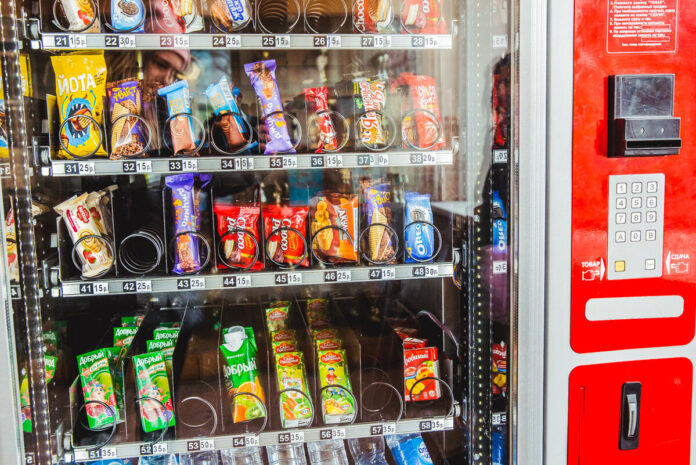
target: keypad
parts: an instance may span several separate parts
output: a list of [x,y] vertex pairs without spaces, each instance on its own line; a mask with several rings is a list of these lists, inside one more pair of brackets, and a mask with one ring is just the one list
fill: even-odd
[[664,174],[629,175],[619,175],[609,176],[608,227],[608,280],[660,277],[662,272],[664,206]]

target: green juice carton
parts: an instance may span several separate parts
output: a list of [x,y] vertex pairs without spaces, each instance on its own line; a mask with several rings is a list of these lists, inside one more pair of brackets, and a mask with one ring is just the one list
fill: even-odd
[[[302,352],[287,352],[289,353],[275,354],[276,371],[282,407],[281,416],[281,423],[283,428],[289,428],[307,426],[312,418],[312,402],[308,386]],[[292,389],[292,391],[281,392],[287,389]]]
[[[119,420],[119,416],[113,380],[110,368],[107,349],[101,349],[80,355],[77,359],[83,393],[86,404],[85,408],[89,427],[93,429],[98,429],[110,425]],[[86,403],[90,401],[99,401],[109,406],[112,409],[107,409],[103,405],[95,403]]]
[[124,348],[118,347],[107,347],[106,350],[108,354],[109,364],[112,376],[118,409],[122,412],[124,407],[123,388],[123,375],[122,364]]
[[317,358],[321,389],[321,405],[325,424],[332,424],[348,422],[352,420],[355,412],[355,400],[352,391],[345,354],[345,350],[338,349],[334,350],[318,351]]
[[[172,400],[163,352],[159,351],[135,356],[133,360],[138,391],[142,427],[145,433],[163,429],[167,426],[172,427],[175,423]],[[155,399],[160,402],[153,401],[148,399]]]
[[[257,347],[252,327],[235,326],[223,330],[224,344],[220,346],[220,350],[225,360],[224,372],[226,388],[233,412],[233,422],[237,423],[263,417],[265,413],[265,395],[258,374],[256,357]],[[256,396],[248,395],[241,395],[245,393],[252,394]]]
[[171,339],[176,340],[178,337],[181,328],[156,328],[153,332],[153,340]]
[[164,355],[165,363],[169,379],[172,379],[172,365],[173,355],[175,347],[176,341],[175,339],[161,339],[157,340],[147,340],[146,343],[147,352],[150,353],[151,352],[162,351]]
[[113,327],[113,346],[118,347],[123,347],[128,348],[132,342],[139,328],[135,326],[128,326],[126,327]]

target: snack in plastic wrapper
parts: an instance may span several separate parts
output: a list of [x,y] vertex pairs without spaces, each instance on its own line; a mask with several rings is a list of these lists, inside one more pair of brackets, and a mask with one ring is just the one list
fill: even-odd
[[267,60],[258,62],[245,64],[244,68],[250,80],[255,92],[261,103],[264,120],[268,133],[268,140],[265,150],[265,154],[282,153],[295,153],[288,131],[288,126],[282,113],[283,109],[275,74],[276,64],[275,60]]
[[[438,150],[445,147],[445,143],[437,89],[434,78],[427,76],[415,75],[408,73],[402,73],[402,78],[409,86],[414,113],[408,116],[404,122],[402,129],[404,141],[410,141],[413,147],[431,150]],[[413,128],[415,122],[415,134]]]
[[271,339],[272,343],[281,342],[294,341],[296,340],[295,335],[295,330],[291,329],[279,329],[279,330],[271,332]]
[[[310,393],[308,387],[303,356],[302,352],[291,352],[275,355],[277,379],[279,388],[282,408],[281,415],[281,422],[282,428],[288,428],[306,426],[309,422],[312,416],[312,402]],[[287,389],[293,389],[293,391],[284,391]]]
[[432,400],[440,398],[441,394],[440,384],[437,380],[429,379],[419,382],[417,381],[424,378],[435,378],[439,376],[439,367],[437,347],[424,347],[426,348],[404,349],[405,383],[405,401],[417,401]]
[[412,223],[418,221],[433,222],[433,218],[429,194],[419,194],[415,192],[406,192],[405,197],[404,220],[404,235],[406,255],[405,260],[406,263],[411,263],[419,261],[426,261],[432,259],[435,251],[435,244],[434,231],[432,226],[422,223]]
[[319,144],[315,152],[320,153],[324,151],[335,151],[338,147],[337,133],[332,121],[329,111],[328,100],[328,89],[325,87],[310,88],[304,89],[305,98],[309,104],[312,111],[316,114],[317,122],[319,129]]
[[[391,198],[390,186],[387,184],[379,184],[374,186],[367,188],[365,194],[367,209],[367,225],[385,224],[390,226],[392,225]],[[392,231],[383,226],[377,225],[369,228],[368,237],[368,250],[370,259],[374,262],[380,263],[389,261],[395,258],[395,244]]]
[[215,115],[220,117],[219,121],[215,123],[220,125],[229,147],[238,147],[245,143],[249,138],[248,130],[242,121],[241,112],[231,90],[231,85],[224,75],[217,82],[210,85],[206,90],[206,95]]
[[95,236],[82,240],[77,247],[77,253],[82,263],[82,275],[89,278],[108,271],[115,260],[105,242],[107,239],[103,237],[93,215],[90,212],[86,205],[87,193],[84,193],[78,197],[73,197],[53,208],[62,218],[71,238],[74,243],[86,236]]
[[210,11],[213,19],[219,27],[227,32],[233,32],[238,30],[248,24],[251,18],[251,9],[249,3],[245,0],[212,0],[210,4]]
[[[225,269],[230,265],[240,268],[247,268],[255,270],[263,269],[262,251],[260,249],[262,243],[259,239],[258,222],[260,214],[260,206],[252,204],[248,205],[229,204],[218,202],[214,202],[214,210],[217,220],[217,231],[220,238],[229,233],[222,244],[222,254],[226,261],[217,265],[221,269]],[[256,255],[256,260],[252,265],[251,262]]]
[[194,212],[194,200],[193,196],[194,182],[194,174],[184,174],[165,177],[165,183],[172,191],[172,200],[175,242],[175,260],[173,272],[177,274],[191,273],[199,270],[201,265],[199,247],[199,237],[190,233],[198,232],[196,228],[196,220]]
[[492,390],[493,394],[506,394],[507,388],[507,347],[504,341],[492,345],[492,371],[493,381]]
[[312,236],[317,235],[313,242],[314,252],[321,260],[332,263],[353,263],[358,261],[358,197],[354,195],[330,194],[312,199],[311,218],[310,228]]
[[358,135],[363,145],[370,146],[377,146],[385,144],[387,140],[381,114],[379,113],[385,109],[386,105],[386,81],[379,79],[356,78],[353,82],[354,89],[353,94],[356,111],[360,116],[358,118],[360,134]]
[[[307,246],[308,244],[305,237],[308,207],[304,206],[271,205],[263,205],[263,215],[264,227],[267,245],[266,249],[275,262],[289,266],[298,266],[309,267]],[[281,229],[279,228],[290,228],[294,229]]]
[[273,342],[272,344],[273,354],[279,354],[289,352],[296,352],[299,350],[296,343],[293,341],[282,341],[278,342]]
[[447,32],[446,22],[442,20],[442,14],[440,1],[434,0],[406,0],[402,3],[401,10],[401,21],[406,30],[405,33],[420,34],[442,34]]
[[100,33],[101,29],[99,17],[95,17],[96,15],[94,10],[93,3],[89,0],[59,0],[65,15],[68,20],[69,25],[68,29],[73,32],[90,33]]
[[172,145],[174,154],[190,154],[196,150],[198,142],[192,119],[190,115],[191,112],[189,88],[187,80],[180,80],[168,86],[161,88],[157,91],[159,95],[166,98],[169,117],[175,116],[170,121],[170,126]]
[[375,33],[386,34],[395,32],[393,27],[394,11],[392,4],[392,0],[355,0],[353,4],[353,27],[355,32],[366,34],[373,34]]
[[142,0],[111,0],[111,24],[116,32],[144,32],[144,25],[145,9]]
[[159,27],[155,27],[155,32],[161,33],[178,34],[195,32],[202,30],[204,26],[200,11],[198,7],[197,0],[158,0],[153,16]]
[[[59,55],[52,56],[51,60],[56,78],[57,101],[61,125],[68,119],[59,135],[65,148],[61,147],[57,155],[62,158],[72,158],[85,157],[91,154],[102,156],[106,155],[101,138],[101,128],[103,117],[103,100],[106,94],[106,75],[107,71],[103,52]],[[86,117],[92,118],[96,124]]]
[[283,330],[287,330],[288,324],[289,310],[289,306],[280,306],[276,307],[271,307],[266,309],[265,312],[266,320],[268,329],[271,334]]
[[143,151],[145,143],[141,131],[142,122],[136,116],[141,116],[141,92],[140,83],[136,78],[107,84],[107,90],[110,104],[112,125],[111,134],[111,151],[110,158],[119,159],[137,154]]
[[321,389],[321,403],[325,424],[331,424],[349,422],[355,413],[355,401],[352,392],[345,351],[340,349],[335,350],[321,351],[317,352],[317,360]]

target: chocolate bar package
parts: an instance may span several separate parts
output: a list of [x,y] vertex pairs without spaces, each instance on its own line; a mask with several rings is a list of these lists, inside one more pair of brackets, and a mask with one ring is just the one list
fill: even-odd
[[142,103],[140,82],[135,78],[107,84],[107,90],[111,112],[111,149],[110,158],[118,159],[143,153],[145,143],[141,131],[141,121],[135,117],[141,115]]
[[210,8],[211,18],[219,29],[226,32],[235,32],[245,27],[251,21],[251,7],[247,0],[213,0],[210,4]]
[[242,146],[249,138],[248,130],[243,122],[240,110],[234,97],[232,92],[230,83],[224,75],[217,82],[210,85],[206,90],[206,95],[215,115],[219,117],[219,121],[216,122],[222,130],[228,146],[232,148]]
[[172,146],[175,154],[190,154],[196,150],[198,142],[191,115],[190,96],[188,82],[185,80],[181,80],[170,85],[159,89],[158,94],[166,98],[167,103],[168,117],[174,116],[170,121],[170,126]]
[[316,197],[311,201],[310,228],[313,239],[313,245],[314,253],[323,261],[333,263],[357,262],[358,256],[358,199],[356,195],[330,194]]
[[336,132],[329,112],[328,99],[328,89],[325,87],[309,88],[303,90],[311,112],[315,113],[317,124],[319,128],[319,143],[315,153],[320,153],[326,151],[334,151],[338,149],[338,141]]
[[176,274],[192,273],[200,270],[201,264],[199,245],[199,238],[193,234],[180,234],[198,232],[194,201],[194,186],[196,181],[193,174],[188,173],[170,176],[165,178],[165,184],[171,189],[173,213],[172,218],[174,222],[173,234],[175,235],[174,266],[172,271]]
[[387,143],[388,139],[383,123],[383,117],[381,113],[386,107],[386,98],[387,92],[386,81],[379,79],[358,78],[353,81],[354,88],[353,92],[356,114],[359,115],[358,121],[359,125],[359,134],[356,135],[365,146],[383,146]]
[[429,260],[433,258],[435,243],[433,226],[423,223],[419,223],[415,221],[433,222],[433,217],[430,202],[430,194],[420,194],[416,192],[406,192],[405,197],[404,220],[405,260],[406,263],[420,262]]
[[283,109],[275,74],[276,66],[275,60],[266,60],[258,62],[245,64],[244,68],[250,80],[255,92],[261,103],[264,120],[268,134],[268,140],[266,145],[265,154],[282,153],[296,153],[289,135],[287,123],[282,113]]

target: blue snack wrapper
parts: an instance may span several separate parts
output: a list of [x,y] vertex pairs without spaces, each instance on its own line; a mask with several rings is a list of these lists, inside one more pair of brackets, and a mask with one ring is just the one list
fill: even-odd
[[[229,82],[224,75],[217,82],[208,86],[205,93],[213,109],[215,115],[219,115],[229,113],[233,113],[238,130],[243,134],[247,132],[246,128],[241,119],[241,113],[232,90],[231,90]],[[239,93],[237,88],[237,95]]]
[[116,32],[144,32],[144,19],[145,11],[144,6],[141,0],[111,0],[111,25]]
[[182,152],[189,153],[194,150],[199,142],[196,137],[196,133],[193,126],[193,121],[191,117],[186,115],[191,113],[189,86],[187,80],[181,80],[158,90],[159,95],[165,97],[167,102],[168,116],[181,115],[174,118],[170,121],[170,127],[172,138],[172,143],[175,154]]
[[410,263],[429,260],[433,258],[435,244],[433,227],[422,223],[416,223],[409,227],[407,226],[415,221],[425,221],[429,223],[433,223],[433,216],[430,201],[430,194],[420,194],[416,192],[407,192],[405,195],[404,219],[406,255],[405,262]]

